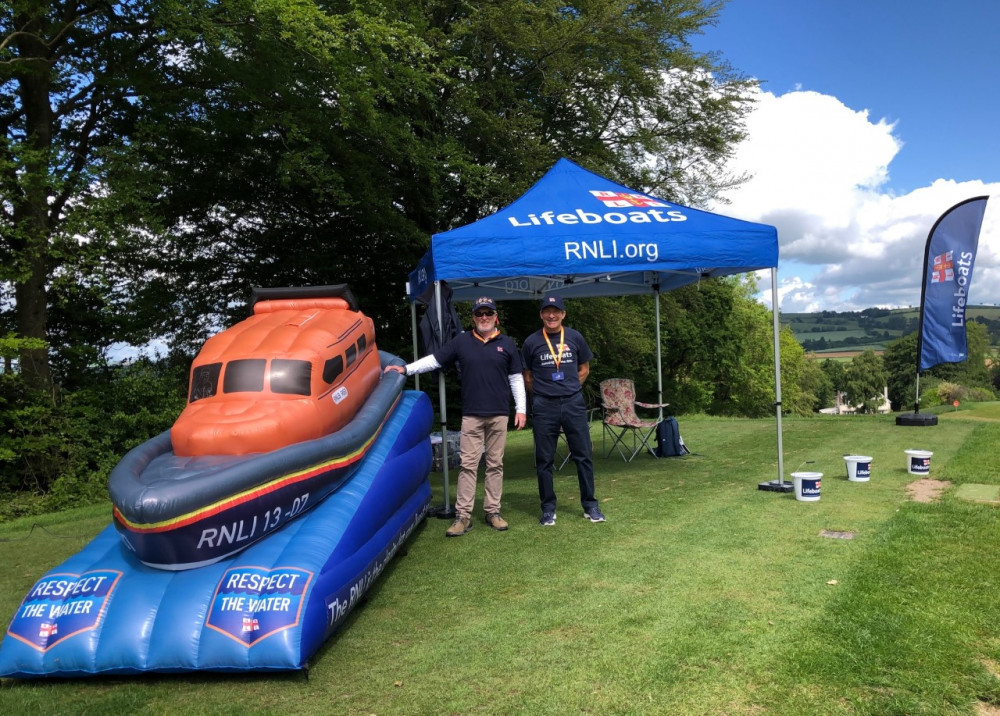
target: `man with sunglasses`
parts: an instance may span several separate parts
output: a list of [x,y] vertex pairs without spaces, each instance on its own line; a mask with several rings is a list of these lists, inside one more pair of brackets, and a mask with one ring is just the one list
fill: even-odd
[[478,469],[485,447],[484,509],[486,522],[496,531],[506,531],[509,525],[501,514],[503,462],[511,393],[515,403],[514,427],[521,430],[526,422],[526,401],[520,356],[514,341],[499,330],[497,309],[494,301],[486,296],[476,299],[473,309],[474,330],[459,334],[435,352],[403,367],[391,365],[385,369],[412,375],[449,367],[460,362],[462,387],[461,464],[457,484],[455,508],[456,518],[446,532],[447,537],[460,536],[471,530]]
[[576,464],[583,516],[593,522],[604,522],[606,518],[599,508],[594,493],[594,477],[590,428],[582,386],[589,374],[589,362],[594,356],[582,333],[563,325],[566,312],[561,296],[549,295],[541,303],[540,312],[543,328],[527,337],[522,347],[525,386],[532,395],[532,412],[536,470],[542,512],[540,522],[541,526],[554,526],[556,517],[556,499],[553,476],[555,450],[560,432],[565,434],[571,456]]

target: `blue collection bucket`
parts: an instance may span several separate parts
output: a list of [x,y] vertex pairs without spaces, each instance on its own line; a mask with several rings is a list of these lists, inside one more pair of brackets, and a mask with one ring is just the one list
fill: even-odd
[[928,476],[930,468],[930,459],[933,454],[931,451],[910,449],[903,451],[906,453],[908,462],[908,473]]
[[793,472],[792,475],[794,487],[795,499],[801,501],[818,501],[820,497],[822,472]]
[[847,471],[847,480],[855,482],[862,482],[869,481],[871,474],[871,469],[872,457],[868,456],[852,455],[844,455]]

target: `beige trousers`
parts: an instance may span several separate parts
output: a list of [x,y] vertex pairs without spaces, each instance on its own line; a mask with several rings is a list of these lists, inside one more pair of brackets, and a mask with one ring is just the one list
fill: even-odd
[[455,509],[457,516],[471,518],[475,500],[478,468],[485,449],[484,510],[486,514],[500,512],[501,506],[503,471],[503,460],[506,438],[508,419],[507,415],[489,417],[471,416],[463,416],[461,430],[461,465],[457,482]]

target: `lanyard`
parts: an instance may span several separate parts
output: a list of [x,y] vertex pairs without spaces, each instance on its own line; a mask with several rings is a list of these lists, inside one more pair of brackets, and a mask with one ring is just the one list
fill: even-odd
[[559,349],[558,353],[555,351],[546,331],[542,329],[543,336],[550,352],[553,356],[556,371],[559,371],[560,361],[561,363],[562,353],[565,347],[564,340],[564,327],[560,327]]

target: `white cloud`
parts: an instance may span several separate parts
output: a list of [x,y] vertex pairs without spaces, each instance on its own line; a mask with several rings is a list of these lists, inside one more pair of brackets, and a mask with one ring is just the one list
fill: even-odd
[[[906,148],[894,133],[895,125],[882,119],[873,122],[866,111],[851,110],[833,96],[797,91],[778,96],[761,91],[756,108],[747,119],[748,140],[739,148],[729,169],[754,175],[750,181],[726,195],[729,204],[715,208],[723,214],[777,226],[780,244],[779,295],[782,311],[855,310],[876,306],[895,307],[919,304],[924,250],[928,233],[939,216],[956,203],[978,195],[998,194],[988,207],[980,242],[971,295],[972,303],[1000,303],[1000,184],[939,180],[904,195],[895,195],[886,188],[893,158]],[[769,280],[768,289],[762,299],[770,303]]]

